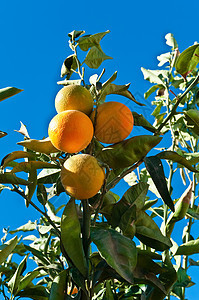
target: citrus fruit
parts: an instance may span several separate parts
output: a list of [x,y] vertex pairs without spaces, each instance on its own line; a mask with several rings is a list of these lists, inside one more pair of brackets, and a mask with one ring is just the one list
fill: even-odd
[[[95,128],[95,136],[100,142],[110,144],[119,142],[125,139],[131,133],[134,123],[133,116],[129,108],[125,105],[121,103],[111,101],[113,102],[107,102],[100,105],[97,110],[97,114]],[[95,110],[91,114],[91,119],[94,123],[95,115]]]
[[66,110],[56,115],[50,122],[48,130],[50,140],[55,147],[60,150],[65,152],[72,153],[78,152],[86,148],[91,141],[93,136],[93,125],[89,117],[85,114],[79,111],[75,110]]
[[59,113],[66,110],[78,110],[88,115],[91,113],[93,106],[93,101],[92,97],[90,93],[87,89],[80,85],[70,85],[63,87],[57,94],[55,100],[55,107],[57,112]]
[[72,156],[65,161],[61,171],[61,181],[63,186],[70,196],[74,197],[80,200],[90,198],[97,194],[99,190],[100,190],[102,186],[104,181],[105,175],[104,169],[100,166],[96,158],[88,154],[78,154]]

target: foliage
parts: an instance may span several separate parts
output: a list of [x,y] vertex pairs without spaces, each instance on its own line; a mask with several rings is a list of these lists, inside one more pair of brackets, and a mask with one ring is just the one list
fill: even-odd
[[[186,289],[194,284],[188,274],[188,268],[199,264],[188,256],[199,253],[199,241],[191,233],[192,226],[199,218],[197,205],[198,191],[198,170],[199,154],[198,149],[199,115],[197,108],[199,100],[198,44],[193,45],[180,54],[177,43],[172,34],[166,34],[166,42],[171,51],[158,56],[159,66],[165,69],[149,70],[142,68],[144,78],[154,85],[145,94],[145,99],[152,98],[154,123],[152,124],[142,115],[132,111],[136,126],[142,126],[147,133],[139,136],[135,136],[114,145],[105,146],[94,138],[83,153],[89,153],[98,158],[106,169],[106,178],[100,192],[90,199],[78,201],[65,195],[67,204],[56,208],[52,205],[52,199],[65,192],[60,181],[60,170],[69,154],[56,151],[48,139],[38,141],[30,138],[23,123],[20,131],[24,136],[24,141],[17,143],[25,148],[10,153],[2,159],[0,178],[0,191],[7,189],[20,195],[25,199],[26,206],[31,205],[42,214],[40,219],[23,225],[13,231],[5,230],[0,249],[0,291],[5,300],[26,298],[40,300],[54,299],[140,299],[153,300],[170,299],[170,295],[184,300]],[[93,74],[86,83],[86,68],[98,69],[105,60],[111,58],[104,53],[100,44],[101,40],[109,31],[86,36],[84,31],[74,31],[69,34],[69,45],[73,53],[66,58],[61,69],[61,76],[66,78],[58,83],[62,85],[81,84],[91,91],[95,103],[96,111],[99,104],[104,103],[108,94],[118,94],[141,106],[145,105],[137,101],[129,90],[129,84],[117,85],[113,83],[118,75],[116,71],[106,82],[101,81],[105,70],[98,74]],[[123,178],[130,186],[121,198],[111,191]],[[0,101],[21,91],[14,88],[0,89]],[[185,192],[181,195],[175,184],[174,173],[180,185],[184,185]],[[186,219],[185,225],[180,234],[177,223]],[[35,268],[29,271],[28,262],[32,258]],[[15,176],[18,171],[28,175],[22,178]],[[80,63],[79,54],[86,53],[84,60]],[[159,143],[164,144],[158,149],[154,149]],[[73,293],[75,286],[77,293]]]

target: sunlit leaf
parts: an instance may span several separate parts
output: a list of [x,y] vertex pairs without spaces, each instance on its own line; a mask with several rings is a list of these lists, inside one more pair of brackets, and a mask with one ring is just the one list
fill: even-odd
[[19,151],[16,151],[12,152],[8,154],[2,159],[1,164],[1,165],[4,169],[11,161],[22,158],[30,158],[30,159],[35,157],[34,154],[30,153],[31,152]]
[[103,32],[91,35],[87,35],[79,38],[78,44],[81,50],[86,51],[90,48],[94,46],[99,46],[99,44],[101,40],[106,34],[110,32],[108,29],[106,32]]
[[87,265],[82,243],[81,234],[81,229],[76,208],[75,201],[72,197],[67,204],[63,213],[61,221],[61,239],[65,250],[68,256],[69,256],[73,263],[82,274],[84,276],[86,276],[87,272]]
[[17,291],[16,293],[17,295],[19,291],[23,290],[37,277],[40,273],[40,271],[38,270],[34,270],[30,272],[25,275],[20,281],[18,285]]
[[27,262],[28,256],[25,256],[18,266],[14,274],[8,283],[9,289],[10,287],[11,293],[12,295],[16,295],[18,288],[21,276],[23,272],[26,268],[26,264]]
[[25,137],[29,139],[30,137],[27,130],[27,127],[20,121],[21,126],[19,130],[14,130],[19,133],[20,133],[25,136]]
[[51,142],[49,138],[49,137],[42,140],[30,139],[29,139],[19,142],[16,144],[23,146],[28,149],[33,151],[47,154],[59,152],[59,150],[54,147]]
[[66,299],[67,289],[66,291],[67,284],[66,286],[67,280],[67,270],[64,270],[61,272],[54,278],[51,288],[49,300],[64,300]]
[[18,242],[18,239],[16,235],[15,237],[8,241],[4,244],[4,248],[1,250],[0,251],[0,265],[6,260],[8,256],[12,253]]
[[11,173],[24,172],[30,172],[32,170],[47,168],[50,169],[60,169],[60,167],[54,164],[49,163],[40,161],[30,161],[28,162],[22,162],[17,164],[11,171]]
[[175,39],[173,34],[172,33],[168,33],[165,37],[166,40],[166,44],[170,46],[174,49],[178,48],[178,45]]
[[158,75],[162,73],[155,71],[157,70],[148,70],[142,67],[141,70],[144,76],[144,79],[150,81],[152,83],[158,84],[159,85],[163,85],[163,86],[165,85],[163,79],[160,77],[163,75]]
[[151,132],[155,133],[156,131],[155,127],[154,127],[146,120],[142,114],[138,114],[137,112],[132,112],[134,119],[134,125],[137,126],[141,126],[147,130]]
[[2,131],[0,131],[0,138],[1,138],[7,135],[7,133]]
[[37,226],[35,222],[29,221],[28,222],[28,223],[21,226],[14,230],[9,231],[10,234],[13,234],[17,232],[24,231],[22,232],[27,232],[32,231],[37,229]]
[[176,253],[173,255],[190,255],[194,254],[199,253],[199,239],[195,239],[197,240],[191,240],[183,244],[178,247]]
[[185,118],[187,121],[187,126],[191,128],[194,132],[195,133],[198,135],[199,135],[199,111],[195,109],[190,109],[184,112]]
[[0,89],[0,101],[2,101],[21,92],[22,91],[24,90],[13,87],[7,87],[5,88]]
[[195,44],[191,46],[183,51],[178,57],[175,65],[176,71],[184,77],[186,78],[187,75],[196,67],[199,62],[199,44]]
[[129,238],[125,237],[118,232],[112,229],[103,229],[96,227],[91,227],[91,238],[92,240],[98,248],[100,254],[113,269],[121,276],[126,280],[131,283],[135,282],[134,281],[133,271],[136,265],[137,259],[137,253],[135,243],[131,240]]
[[106,55],[103,51],[100,46],[92,46],[92,47],[89,51],[84,61],[87,65],[88,67],[96,69],[101,65],[103,61],[108,59],[112,59],[112,57]]

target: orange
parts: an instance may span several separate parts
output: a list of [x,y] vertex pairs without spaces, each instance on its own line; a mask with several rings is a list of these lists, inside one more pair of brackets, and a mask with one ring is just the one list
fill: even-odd
[[90,198],[97,194],[101,188],[103,184],[105,177],[105,173],[103,168],[99,164],[95,157],[88,154],[78,154],[72,156],[66,160],[62,168],[61,173],[61,178],[62,184],[68,194],[75,198],[80,200]]
[[[131,132],[133,128],[134,121],[133,116],[129,108],[125,105],[121,103],[111,101],[113,102],[107,102],[100,105],[97,110],[97,114],[95,128],[95,136],[100,142],[110,144],[119,142],[123,140],[128,137]],[[95,114],[94,110],[91,115],[91,119],[94,123]]]
[[90,93],[87,89],[80,85],[70,85],[63,87],[57,94],[55,100],[55,107],[57,112],[59,113],[66,110],[78,110],[88,115],[91,113],[93,106],[93,101],[92,97]]
[[68,110],[60,113],[56,115],[51,121],[48,129],[49,137],[53,145],[58,149],[65,152],[71,153],[75,153],[80,151],[86,148],[91,141],[93,136],[93,125],[89,117],[83,113],[79,111],[75,110]]

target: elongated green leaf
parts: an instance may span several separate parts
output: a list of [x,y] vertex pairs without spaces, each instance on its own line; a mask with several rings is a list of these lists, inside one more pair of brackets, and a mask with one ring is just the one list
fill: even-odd
[[9,173],[11,172],[5,172],[7,173],[0,174],[0,183],[14,184],[21,185],[28,185],[31,183],[28,181],[18,177],[14,174]]
[[78,217],[76,208],[75,201],[72,197],[67,204],[63,213],[61,221],[61,239],[65,250],[68,256],[69,256],[73,263],[81,273],[82,275],[86,277],[87,273],[87,265],[82,243],[81,234],[81,229]]
[[60,167],[54,164],[49,163],[40,161],[29,161],[27,162],[23,162],[19,163],[12,169],[11,173],[24,172],[29,172],[33,170],[46,168],[51,169],[55,168],[56,169],[60,169]]
[[24,245],[26,249],[32,253],[33,255],[34,256],[38,258],[44,265],[48,266],[50,263],[48,259],[44,256],[42,252],[30,246],[26,245]]
[[137,261],[137,252],[136,247],[134,242],[128,238],[125,237],[118,232],[112,229],[103,229],[95,227],[91,227],[91,238],[92,240],[98,248],[100,254],[113,269],[121,276],[130,283],[134,283],[133,269],[134,271]]
[[138,214],[137,212],[137,218],[135,223],[136,227],[136,236],[146,245],[157,250],[162,251],[163,251],[171,247],[172,245],[168,237],[165,237],[161,232],[158,226],[151,217],[144,212],[140,210]]
[[23,260],[20,263],[17,268],[17,269],[12,277],[8,283],[9,289],[10,287],[11,293],[12,295],[16,295],[18,288],[20,280],[20,276],[21,276],[24,270],[25,268],[26,270],[26,265],[28,256],[25,256]]
[[194,254],[199,253],[199,239],[194,240],[188,241],[188,242],[183,244],[178,247],[176,253],[173,255],[190,255]]
[[199,111],[195,109],[191,109],[184,112],[185,118],[187,121],[187,126],[191,128],[191,130],[198,135],[199,135]]
[[104,60],[108,59],[112,59],[112,57],[106,55],[103,51],[100,46],[92,46],[92,47],[89,51],[86,57],[84,62],[86,63],[88,67],[96,69],[101,65]]
[[43,184],[38,184],[37,189],[37,197],[39,201],[42,205],[45,205],[47,203],[48,199],[46,188]]
[[116,169],[121,168],[128,167],[132,165],[136,162],[144,158],[149,151],[154,147],[161,141],[162,137],[156,136],[145,135],[141,135],[141,136],[132,137],[132,138],[125,140],[121,142],[107,147],[99,150],[97,154],[96,154],[99,159],[108,164],[111,168]]
[[156,156],[160,158],[161,159],[171,160],[172,161],[178,163],[182,165],[188,169],[193,172],[197,172],[199,171],[195,169],[188,160],[177,153],[173,151],[165,151],[158,153]]
[[146,168],[150,175],[155,185],[163,200],[169,207],[173,212],[174,210],[174,205],[168,190],[163,167],[160,158],[159,158],[156,156],[152,156],[144,159],[145,164]]
[[40,271],[38,270],[33,270],[33,271],[26,274],[20,281],[18,285],[17,291],[16,294],[18,294],[18,292],[26,288],[40,273]]
[[4,248],[1,250],[0,251],[0,265],[6,260],[8,256],[12,253],[16,246],[18,242],[18,239],[16,235],[15,237],[10,240],[4,244]]
[[178,57],[175,65],[176,71],[184,77],[186,77],[188,73],[189,73],[196,67],[199,62],[199,44],[194,44],[182,52]]
[[31,152],[19,151],[16,151],[12,152],[7,155],[2,159],[1,164],[1,165],[4,169],[11,161],[22,158],[30,158],[30,159],[35,157],[34,154],[30,153]]
[[161,85],[155,85],[150,88],[149,89],[144,95],[145,100],[146,99],[154,92],[161,87],[164,87]]
[[134,119],[134,125],[137,126],[141,126],[151,132],[155,133],[156,131],[155,127],[154,127],[146,120],[142,114],[139,114],[135,112],[132,112]]
[[13,87],[8,87],[0,89],[0,101],[2,101],[21,92],[22,90],[23,92],[23,90]]
[[110,82],[113,82],[117,77],[117,72],[118,71],[114,72],[112,76],[105,82],[102,84],[102,91],[108,86],[112,83]]
[[67,293],[66,286],[67,288],[66,282],[67,284],[67,270],[64,270],[58,274],[53,281],[51,288],[49,300],[64,300],[67,298],[65,298]]
[[17,296],[20,296],[20,298],[29,298],[35,300],[48,300],[49,298],[49,294],[47,288],[41,285],[37,285],[33,287],[28,287],[18,293]]
[[84,51],[88,51],[88,49],[94,46],[98,46],[101,40],[104,36],[110,32],[108,29],[106,32],[103,32],[92,35],[87,35],[79,38],[78,44],[79,44],[80,49]]

